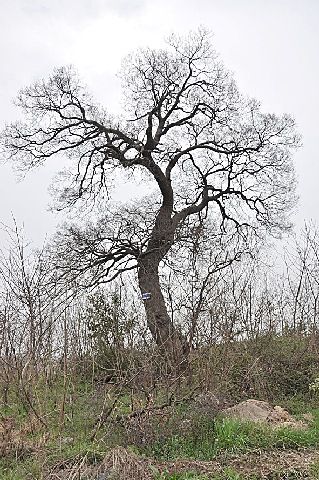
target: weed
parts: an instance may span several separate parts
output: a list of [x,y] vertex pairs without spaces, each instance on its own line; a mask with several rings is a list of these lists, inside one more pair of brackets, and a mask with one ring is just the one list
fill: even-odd
[[265,425],[247,422],[241,422],[231,419],[223,419],[207,420],[199,419],[193,424],[192,428],[182,434],[174,433],[169,437],[164,439],[158,439],[153,445],[149,445],[143,450],[147,453],[159,459],[172,460],[179,458],[185,458],[205,460],[210,460],[218,454],[222,452],[236,453],[240,452],[242,453],[257,449],[270,449],[274,448],[285,449],[291,448],[296,449],[307,447],[317,447],[319,444],[319,424],[318,414],[309,429],[299,430],[286,427],[274,429]]
[[[160,480],[245,480],[245,477],[238,473],[234,470],[230,468],[226,468],[221,474],[208,474],[210,475],[203,474],[203,475],[191,472],[183,473],[164,474],[157,479]],[[250,477],[249,480],[255,480],[255,477]]]

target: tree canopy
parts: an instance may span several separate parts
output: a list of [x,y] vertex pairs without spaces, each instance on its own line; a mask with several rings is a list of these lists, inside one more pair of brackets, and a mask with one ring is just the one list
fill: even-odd
[[[145,303],[148,325],[158,345],[170,351],[180,348],[178,336],[167,312],[159,281],[159,270],[161,263],[174,246],[183,244],[194,229],[212,220],[217,229],[242,234],[265,231],[275,235],[289,227],[289,212],[296,201],[294,172],[291,153],[300,141],[291,116],[263,113],[258,102],[240,94],[232,76],[225,68],[212,47],[210,34],[202,29],[183,38],[174,35],[169,38],[166,49],[141,49],[126,58],[121,73],[125,108],[121,117],[114,116],[94,102],[71,67],[57,68],[49,79],[39,81],[20,91],[17,102],[25,113],[25,121],[9,124],[2,136],[8,155],[24,170],[31,169],[59,155],[68,156],[72,166],[68,181],[59,195],[60,206],[72,208],[81,200],[97,202],[101,216],[97,221],[93,217],[85,227],[74,224],[62,230],[58,241],[61,266],[79,276],[88,273],[93,283],[111,281],[127,269],[137,269],[139,286],[142,293],[151,293]],[[121,182],[118,171],[129,172],[133,175],[142,175],[143,183],[156,187],[151,195],[133,203],[126,199],[124,190],[122,206],[112,203],[112,184]]]

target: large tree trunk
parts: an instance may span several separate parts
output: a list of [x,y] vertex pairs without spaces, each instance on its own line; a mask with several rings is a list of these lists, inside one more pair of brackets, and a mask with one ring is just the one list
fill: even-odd
[[155,341],[171,368],[176,371],[182,368],[184,364],[183,343],[182,339],[172,322],[167,310],[159,279],[159,265],[170,249],[174,241],[175,232],[178,224],[173,222],[172,216],[173,208],[173,192],[170,181],[165,177],[160,169],[155,165],[150,156],[147,160],[149,169],[157,180],[163,197],[163,201],[156,217],[154,226],[149,239],[146,250],[138,260],[138,277],[141,294],[149,294],[148,298],[144,298],[144,303],[147,319],[148,326]]
[[151,294],[149,298],[144,300],[145,309],[146,313],[148,326],[155,341],[171,368],[178,370],[182,368],[185,361],[183,351],[183,343],[181,337],[175,328],[168,313],[167,309],[161,289],[158,270],[159,266],[157,255],[149,254],[139,261],[138,277],[140,290],[142,295],[147,293]]

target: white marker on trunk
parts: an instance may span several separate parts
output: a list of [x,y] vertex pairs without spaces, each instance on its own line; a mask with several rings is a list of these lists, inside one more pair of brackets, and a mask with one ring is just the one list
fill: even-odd
[[149,300],[151,297],[151,293],[149,292],[144,292],[146,293],[142,293],[142,300]]

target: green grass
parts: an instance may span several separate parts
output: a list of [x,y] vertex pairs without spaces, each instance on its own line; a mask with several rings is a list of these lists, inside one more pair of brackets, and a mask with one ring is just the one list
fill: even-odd
[[[19,390],[11,387],[8,405],[0,407],[0,480],[34,480],[42,478],[43,466],[47,468],[56,464],[66,461],[72,462],[81,457],[87,456],[90,462],[99,461],[105,456],[106,448],[103,442],[93,443],[90,438],[95,421],[102,408],[103,397],[93,400],[91,383],[77,380],[75,385],[70,379],[67,384],[64,421],[61,425],[61,407],[64,394],[62,378],[58,378],[50,387],[40,380],[30,389],[34,406],[41,417],[45,420],[47,428],[37,422],[31,410],[27,411],[23,404]],[[2,440],[1,435],[1,422],[3,418],[13,419],[15,424],[12,433]],[[1,442],[9,444],[13,442],[11,451],[1,457]],[[18,456],[15,451],[15,445],[21,441],[22,446]],[[34,428],[30,427],[34,422]],[[46,439],[41,443],[42,438]]]
[[283,396],[276,398],[276,400],[271,402],[281,406],[287,410],[293,415],[299,417],[306,412],[310,413],[314,412],[318,409],[319,403],[319,399],[318,395],[309,393],[305,395],[299,392],[289,396]]
[[[125,431],[116,430],[115,424],[102,428],[93,443],[90,437],[97,418],[102,409],[104,394],[93,391],[91,382],[69,380],[67,386],[64,424],[60,425],[61,404],[63,396],[63,384],[61,379],[57,379],[53,386],[49,387],[39,381],[31,391],[35,406],[47,423],[47,429],[40,425],[24,434],[26,445],[35,446],[34,450],[28,448],[17,458],[13,452],[0,459],[0,480],[40,480],[44,467],[48,468],[63,462],[75,462],[85,455],[90,463],[96,463],[103,459],[107,452],[112,446],[120,444],[124,446],[132,445],[135,451],[162,460],[187,459],[210,460],[220,453],[244,453],[255,450],[280,449],[294,449],[319,446],[319,408],[315,409],[315,401],[311,403],[304,397],[293,397],[277,402],[298,415],[309,410],[315,415],[315,420],[308,430],[303,431],[284,428],[274,430],[261,425],[220,418],[214,419],[204,416],[196,416],[187,405],[179,405],[171,414],[171,418],[165,428],[161,417],[151,419],[149,437],[143,445],[128,439],[125,435]],[[0,408],[0,416],[14,418],[18,429],[30,424],[31,413],[24,408],[18,394],[12,389],[7,407]],[[222,476],[206,477],[190,473],[161,476],[161,480],[243,480],[235,471],[225,471]],[[130,412],[131,399],[129,394],[123,395],[118,403],[116,413],[125,414]],[[42,446],[37,443],[48,432],[48,438]],[[143,398],[135,397],[135,405],[142,404]],[[182,425],[185,419],[189,420],[186,430]],[[319,465],[316,474],[319,480]]]
[[312,447],[317,447],[319,444],[319,410],[317,410],[314,422],[309,429],[303,430],[292,429],[287,427],[275,429],[259,424],[247,422],[241,422],[230,419],[207,420],[200,419],[192,426],[191,430],[183,434],[174,434],[169,437],[162,440],[158,440],[152,445],[147,446],[144,450],[146,453],[158,459],[167,460],[173,460],[178,458],[204,460],[208,461],[212,459],[218,454],[223,452],[236,453],[245,453],[253,450],[260,449],[264,450],[277,448],[280,449],[294,449]]
[[36,480],[41,479],[42,473],[42,467],[41,463],[34,458],[30,458],[26,460],[20,462],[12,458],[13,459],[0,459],[0,476],[1,480],[21,480],[32,479]]

